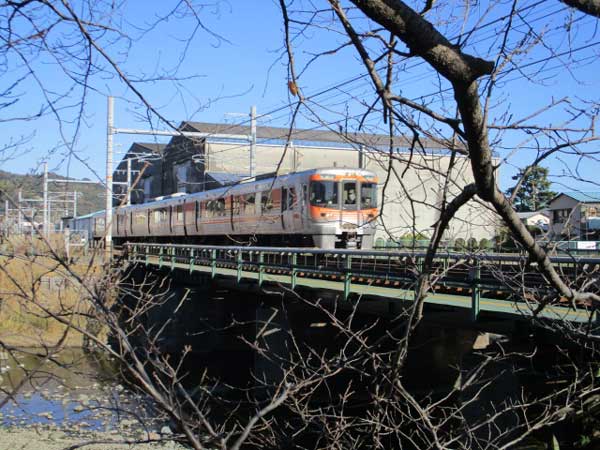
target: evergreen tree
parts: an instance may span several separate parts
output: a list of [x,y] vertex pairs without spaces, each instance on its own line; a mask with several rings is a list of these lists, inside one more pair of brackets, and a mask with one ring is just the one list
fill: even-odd
[[[532,212],[546,207],[549,201],[557,194],[550,189],[550,182],[547,178],[549,170],[544,167],[534,166],[526,175],[514,199],[514,207],[519,212]],[[512,177],[513,180],[518,180],[522,177],[524,172],[521,170],[518,174]],[[506,195],[510,197],[515,188],[511,187],[506,191]]]

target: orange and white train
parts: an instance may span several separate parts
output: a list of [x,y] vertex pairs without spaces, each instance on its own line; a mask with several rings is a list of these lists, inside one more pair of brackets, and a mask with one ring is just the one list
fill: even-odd
[[[377,179],[374,173],[361,169],[330,168],[308,170],[192,194],[177,194],[151,202],[113,209],[112,238],[116,244],[127,242],[158,242],[218,245],[249,245],[372,249],[375,222],[378,212]],[[86,216],[73,218],[72,229],[87,230],[92,239],[101,240],[104,235],[104,210]]]

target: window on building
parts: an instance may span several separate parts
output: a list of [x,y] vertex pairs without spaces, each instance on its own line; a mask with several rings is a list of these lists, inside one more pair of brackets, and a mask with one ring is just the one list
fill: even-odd
[[151,177],[146,177],[143,182],[144,200],[146,201],[152,198],[152,189],[151,191],[152,185],[152,181]]
[[572,210],[570,209],[559,209],[557,210],[553,210],[553,223],[557,224],[561,224],[567,222],[571,214]]
[[175,165],[173,169],[174,171],[174,175],[175,183],[177,188],[176,191],[179,192],[188,192],[188,186],[190,167],[190,161],[180,164]]
[[591,207],[587,207],[585,211],[585,217],[589,218],[598,216],[598,212],[599,208],[595,206],[589,206]]

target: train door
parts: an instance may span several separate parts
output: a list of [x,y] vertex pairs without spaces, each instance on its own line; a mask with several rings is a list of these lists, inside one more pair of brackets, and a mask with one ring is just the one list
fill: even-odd
[[288,208],[288,189],[285,187],[281,187],[281,225],[284,230],[289,231],[292,225],[289,215]]
[[239,226],[238,226],[240,218],[240,204],[241,196],[234,195],[229,196],[231,204],[230,217],[231,230],[234,232],[238,231]]
[[309,222],[308,221],[310,212],[309,203],[309,193],[308,186],[306,183],[302,185],[302,194],[300,200],[300,212],[302,224],[303,229]]
[[299,232],[302,227],[299,200],[296,189],[295,187],[282,187],[281,212],[282,228],[291,233]]
[[293,228],[295,232],[302,230],[303,223],[302,218],[303,209],[302,206],[302,196],[297,187],[298,186],[296,186],[289,188],[288,193],[289,201],[288,203],[292,218]]

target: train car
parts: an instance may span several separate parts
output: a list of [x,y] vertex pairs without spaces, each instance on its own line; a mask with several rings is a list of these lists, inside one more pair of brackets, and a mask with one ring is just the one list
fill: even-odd
[[[374,223],[378,213],[377,178],[372,172],[361,169],[332,168],[309,170],[188,195],[179,194],[147,203],[115,209],[112,226],[114,242],[161,242],[230,245],[267,245],[330,248],[355,248],[370,249],[373,245]],[[103,236],[104,212],[91,214],[93,235],[96,239]]]

